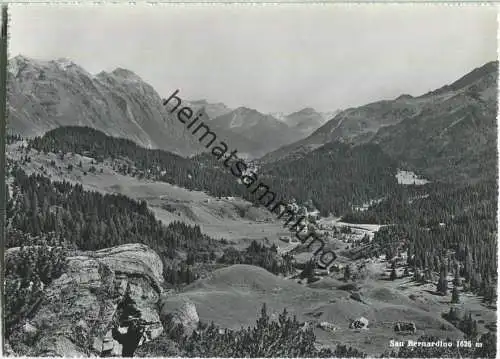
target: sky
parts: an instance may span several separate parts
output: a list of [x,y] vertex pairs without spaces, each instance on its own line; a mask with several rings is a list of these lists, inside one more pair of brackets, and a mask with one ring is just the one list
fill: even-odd
[[121,67],[133,71],[157,90],[164,99],[178,88],[181,99],[192,100],[205,99],[210,102],[222,102],[232,108],[245,106],[264,112],[293,112],[309,106],[319,111],[335,111],[405,94],[419,95],[452,82],[473,69],[497,58],[497,10],[494,6],[420,5],[338,5],[289,4],[285,5],[187,5],[175,4],[165,5],[12,5],[10,9],[10,56],[22,55],[42,60],[68,58],[93,74]]

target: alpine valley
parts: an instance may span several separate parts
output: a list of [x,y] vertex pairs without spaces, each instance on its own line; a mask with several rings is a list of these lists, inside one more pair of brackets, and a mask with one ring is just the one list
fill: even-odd
[[[247,186],[202,146],[196,137],[163,106],[162,95],[130,70],[120,68],[94,75],[69,60],[41,61],[18,55],[10,60],[8,90],[8,176],[5,326],[6,354],[25,356],[285,357],[496,357],[497,243],[497,92],[498,62],[489,62],[433,91],[416,96],[406,95],[357,107],[323,113],[308,107],[290,114],[270,114],[246,107],[233,108],[204,100],[185,101],[197,112],[204,111],[210,129],[245,156],[248,169],[299,217],[304,217],[305,232],[314,234],[338,256],[331,268],[320,267],[310,242],[301,243]],[[389,341],[471,341],[471,347],[389,347]]]

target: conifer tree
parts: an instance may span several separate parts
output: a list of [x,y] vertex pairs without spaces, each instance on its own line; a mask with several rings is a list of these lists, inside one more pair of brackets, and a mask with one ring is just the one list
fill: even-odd
[[453,304],[459,303],[459,294],[458,290],[456,286],[454,286],[452,292],[452,294],[451,303],[455,303]]
[[392,268],[390,275],[390,280],[392,281],[396,279],[397,278],[397,274],[395,268]]
[[343,277],[344,281],[347,281],[351,279],[351,272],[350,265],[346,265],[344,269],[344,273]]
[[443,270],[442,270],[438,281],[437,284],[437,292],[438,292],[442,295],[446,295],[448,290],[448,286],[447,279],[445,275],[445,271]]

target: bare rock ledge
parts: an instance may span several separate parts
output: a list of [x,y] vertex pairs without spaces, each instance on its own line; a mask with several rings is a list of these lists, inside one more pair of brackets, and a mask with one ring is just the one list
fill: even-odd
[[[139,344],[140,345],[159,336],[163,330],[158,311],[157,304],[161,294],[162,274],[163,266],[159,255],[147,246],[140,244],[127,244],[97,251],[80,252],[68,258],[68,264],[66,272],[44,289],[44,296],[33,311],[31,319],[25,325],[30,331],[39,333],[34,343],[16,354],[34,356],[62,356],[66,357],[83,356],[99,356],[105,353],[115,356],[121,354],[121,344],[112,338],[112,328],[120,330],[126,329],[120,321],[117,309],[126,296],[131,299],[135,310],[139,312],[139,319],[144,322],[145,333]],[[16,247],[7,251],[6,256],[11,252],[16,252]]]

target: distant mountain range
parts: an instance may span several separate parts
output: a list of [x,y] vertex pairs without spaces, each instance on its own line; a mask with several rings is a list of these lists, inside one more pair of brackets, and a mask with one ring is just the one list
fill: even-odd
[[221,103],[209,103],[205,100],[189,101],[189,106],[197,111],[204,111],[210,120],[211,128],[216,129],[218,134],[225,138],[235,148],[251,157],[259,157],[282,146],[304,138],[334,116],[336,112],[320,113],[311,108],[307,108],[287,115],[280,113],[265,114],[253,109],[242,107],[231,109]]
[[[325,144],[339,142],[353,145],[378,144],[389,155],[410,169],[416,169],[423,175],[437,179],[460,181],[471,181],[485,172],[496,169],[496,130],[498,62],[491,62],[470,72],[456,81],[421,96],[402,95],[392,100],[380,101],[334,113],[321,113],[311,108],[305,108],[291,114],[267,114],[245,107],[233,109],[222,103],[210,103],[205,100],[186,101],[195,111],[204,111],[211,128],[235,150],[250,157],[262,157],[261,162],[268,163],[299,158]],[[127,138],[147,148],[158,148],[184,156],[201,153],[204,149],[193,135],[172,116],[163,105],[159,94],[133,72],[121,68],[93,75],[69,60],[40,61],[18,56],[10,60],[8,96],[9,106],[9,130],[24,136],[35,136],[60,126],[89,126],[112,136]]]
[[[194,155],[205,150],[197,141],[164,107],[160,96],[152,87],[131,71],[119,68],[111,72],[102,72],[94,76],[70,60],[39,61],[22,56],[17,56],[9,62],[9,130],[27,137],[39,135],[57,127],[70,125],[87,126],[100,130],[109,135],[128,138],[145,147],[162,149],[184,156]],[[209,103],[205,100],[185,102],[197,111],[205,111],[219,137],[225,138],[228,144],[251,157],[261,156],[280,147],[301,139],[320,126],[321,121],[307,113],[302,121],[294,115],[294,125],[290,126],[270,116],[248,108],[231,109],[222,103]],[[310,123],[304,123],[314,118]]]
[[205,100],[197,100],[195,101],[187,101],[187,103],[193,110],[198,111],[203,109],[208,117],[212,119],[226,114],[233,110],[222,103],[210,103]]
[[307,137],[266,155],[260,160],[265,163],[301,158],[306,154],[328,143],[340,142],[355,145],[368,143],[379,144],[386,153],[407,166],[435,179],[458,181],[473,181],[486,172],[496,172],[496,146],[497,128],[496,123],[498,62],[490,62],[472,71],[451,84],[418,97],[403,95],[393,100],[380,101],[363,106],[342,111]]
[[281,120],[291,127],[299,131],[307,136],[322,125],[335,117],[340,111],[330,112],[318,112],[312,108],[308,107],[296,112],[290,114],[283,117]]
[[215,118],[212,122],[215,128],[228,130],[253,142],[256,146],[246,149],[251,154],[255,154],[259,153],[263,155],[268,152],[298,140],[305,137],[305,135],[301,136],[300,132],[280,121],[270,115],[263,114],[255,110],[244,107],[240,107],[224,115]]

